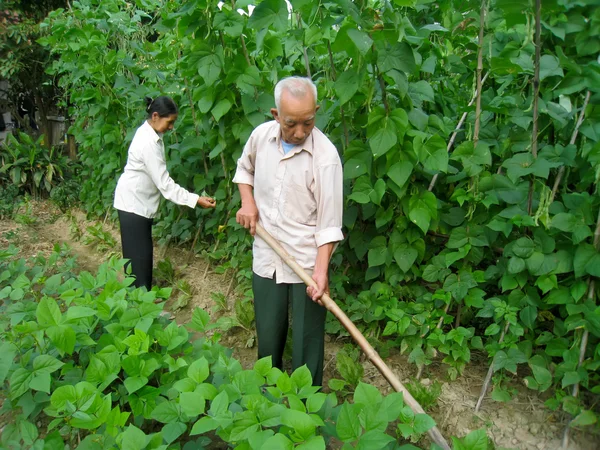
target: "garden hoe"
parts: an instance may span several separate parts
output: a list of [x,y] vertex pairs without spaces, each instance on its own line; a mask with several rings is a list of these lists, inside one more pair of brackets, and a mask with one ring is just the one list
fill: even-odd
[[[426,414],[420,405],[398,379],[353,323],[347,316],[331,298],[326,292],[322,297],[320,301],[341,323],[359,345],[364,353],[395,390],[402,393],[406,404],[412,409],[415,414]],[[316,287],[316,283],[308,274],[304,269],[300,267],[293,257],[289,255],[283,247],[258,223],[256,226],[256,234],[262,238],[308,286]],[[428,433],[433,442],[445,450],[450,450],[450,447],[442,435],[438,428],[434,426]]]

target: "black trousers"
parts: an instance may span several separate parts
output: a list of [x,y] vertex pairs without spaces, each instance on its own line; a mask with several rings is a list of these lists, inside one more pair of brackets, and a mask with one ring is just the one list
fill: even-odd
[[324,350],[324,333],[326,314],[327,310],[310,299],[306,293],[306,287],[303,283],[293,284],[277,284],[275,276],[271,279],[261,277],[253,273],[253,287],[258,349],[258,358],[272,356],[272,365],[282,370],[282,359],[289,327],[288,320],[288,310],[290,303],[292,308],[292,365],[293,371],[305,364],[311,373],[314,386],[322,386]]
[[151,290],[152,284],[153,253],[152,230],[153,220],[133,213],[118,210],[120,226],[123,258],[130,260],[125,267],[131,267],[131,273],[136,277],[135,284],[136,287],[146,287],[147,291]]

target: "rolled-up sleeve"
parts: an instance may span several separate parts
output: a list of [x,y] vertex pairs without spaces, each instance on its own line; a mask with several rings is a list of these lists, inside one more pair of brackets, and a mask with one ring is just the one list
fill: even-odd
[[167,169],[164,152],[164,148],[159,141],[148,145],[142,155],[147,171],[155,185],[166,199],[180,205],[185,205],[191,208],[195,208],[199,197],[198,195],[190,192],[178,185],[170,176]]
[[245,145],[242,155],[237,162],[237,167],[233,182],[237,184],[245,184],[254,186],[254,178],[255,166],[256,150],[254,144],[254,137],[252,134]]
[[315,172],[315,189],[314,193],[317,204],[317,221],[315,234],[315,238],[317,247],[330,243],[342,241],[344,237],[342,231],[343,209],[343,173],[341,164],[337,163],[332,163],[317,168]]

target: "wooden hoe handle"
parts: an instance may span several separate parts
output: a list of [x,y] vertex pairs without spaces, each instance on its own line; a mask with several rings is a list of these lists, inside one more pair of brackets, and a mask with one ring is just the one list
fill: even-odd
[[[372,363],[386,379],[395,391],[403,393],[404,402],[411,408],[415,414],[425,414],[425,411],[398,379],[354,324],[332,299],[326,292],[321,298],[321,302],[341,323],[361,348],[364,353]],[[256,234],[266,242],[284,261],[303,281],[308,286],[317,287],[316,283],[301,266],[300,267],[293,257],[289,255],[279,242],[274,239],[258,222],[256,225]],[[442,435],[438,428],[435,426],[427,432],[433,441],[444,450],[450,450],[450,447]]]

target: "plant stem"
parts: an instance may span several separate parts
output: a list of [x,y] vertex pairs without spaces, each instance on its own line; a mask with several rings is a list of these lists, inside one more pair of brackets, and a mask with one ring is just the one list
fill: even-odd
[[[585,110],[589,102],[591,96],[591,92],[587,91],[585,99],[574,130],[570,142],[570,146],[575,144],[579,129],[584,119],[585,115]],[[563,165],[559,170],[553,186],[552,192],[549,203],[550,205],[553,202],[559,187],[561,181],[565,171],[565,166]]]
[[375,67],[377,79],[379,83],[381,91],[382,99],[386,113],[386,115],[389,115],[390,111],[390,109],[387,97],[387,93],[385,85],[385,83],[377,65],[373,66]]
[[480,10],[480,25],[478,39],[477,71],[476,74],[476,89],[477,93],[476,100],[475,126],[474,127],[473,143],[476,147],[479,137],[480,126],[481,118],[481,99],[482,81],[483,59],[483,44],[486,8],[486,0],[482,0]]
[[[578,370],[585,359],[585,354],[588,341],[589,333],[588,329],[584,329],[582,334],[578,364]],[[600,211],[599,211],[596,228],[595,231],[593,244],[597,251],[600,247]],[[595,294],[595,279],[590,278],[587,298],[589,302],[594,302]],[[568,446],[570,437],[570,421],[564,431],[562,443],[562,448],[566,450]],[[572,392],[572,397],[578,397],[580,385],[578,381],[573,387]]]
[[[540,73],[541,45],[541,0],[536,0],[535,3],[535,56],[534,63],[533,94],[533,118],[532,137],[531,152],[534,158],[537,158],[538,136],[539,102]],[[528,197],[528,214],[531,215],[532,211],[534,188],[534,177],[532,174],[530,181]]]
[[[477,413],[481,406],[488,389],[494,371],[493,368],[493,361],[492,361],[483,384],[481,392],[475,408],[475,413]],[[509,328],[509,322],[507,321],[499,339],[499,343],[502,343],[507,332]]]
[[[588,342],[589,332],[587,329],[584,329],[582,334],[580,346],[580,350],[578,364],[578,369],[580,368],[585,358],[585,354]],[[568,448],[570,439],[570,425],[573,420],[570,420],[565,429],[563,434],[562,445],[562,449],[566,450]],[[588,294],[588,299],[594,300],[595,292],[595,285],[594,280],[591,280],[589,289]],[[580,385],[578,381],[573,387],[572,392],[573,397],[578,397]]]

